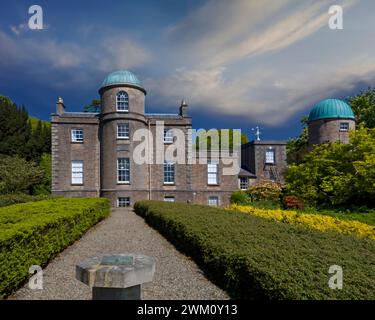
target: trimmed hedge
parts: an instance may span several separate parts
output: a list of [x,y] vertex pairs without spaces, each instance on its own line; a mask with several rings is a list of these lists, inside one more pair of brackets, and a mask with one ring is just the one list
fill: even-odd
[[[262,218],[212,207],[174,203],[168,203],[153,201],[142,201],[135,204],[135,212],[145,218],[146,222],[159,231],[180,250],[191,256],[208,274],[214,281],[226,290],[233,298],[252,299],[375,299],[375,241],[364,238],[360,238],[328,232],[322,233],[292,225],[279,223]],[[340,265],[343,269],[343,290],[329,289],[328,282],[331,276],[328,272],[331,265]]]
[[56,199],[34,202],[30,202],[26,204],[16,204],[11,206],[0,208],[0,298],[3,298],[15,291],[29,276],[28,270],[31,265],[38,265],[43,266],[56,255],[79,238],[92,226],[110,214],[110,208],[108,199],[100,198],[56,198]]
[[56,196],[48,195],[38,195],[18,194],[7,194],[5,195],[0,195],[0,207],[8,206],[11,205],[19,203],[23,203],[37,201],[45,200],[53,198],[57,197]]

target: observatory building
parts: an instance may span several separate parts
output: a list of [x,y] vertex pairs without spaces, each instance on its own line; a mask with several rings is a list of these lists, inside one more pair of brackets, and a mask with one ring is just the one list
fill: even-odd
[[[283,171],[286,167],[286,141],[254,141],[242,146],[242,157],[235,152],[226,156],[221,154],[218,161],[208,156],[205,163],[194,163],[190,161],[192,153],[192,119],[189,115],[187,103],[183,100],[175,114],[147,113],[145,109],[146,90],[136,76],[128,70],[120,70],[107,75],[99,89],[101,104],[101,112],[68,112],[61,97],[58,101],[55,111],[52,115],[52,191],[55,195],[93,197],[103,196],[110,199],[113,206],[132,206],[135,201],[147,199],[167,201],[179,201],[212,205],[228,205],[232,191],[243,189],[247,189],[249,185],[260,179],[268,179],[283,182]],[[176,133],[182,134],[185,149],[183,163],[170,161],[141,163],[135,160],[134,155],[140,142],[134,136],[143,130],[153,137],[153,141],[145,152],[153,159],[157,151],[164,151],[176,142]],[[224,174],[229,160],[237,161],[238,170],[233,174]],[[164,130],[159,137],[157,133],[158,124],[163,122]]]
[[355,116],[350,106],[344,101],[337,99],[327,99],[319,102],[313,107],[309,115],[308,122],[309,144],[311,146],[315,144],[319,144],[338,141],[345,143],[349,142],[349,130],[355,130]]

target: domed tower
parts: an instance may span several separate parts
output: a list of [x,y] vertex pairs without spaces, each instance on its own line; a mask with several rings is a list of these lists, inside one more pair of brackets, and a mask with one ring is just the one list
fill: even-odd
[[117,205],[119,201],[131,201],[130,206],[138,199],[147,199],[148,181],[149,181],[147,164],[136,164],[132,156],[135,145],[133,145],[132,137],[135,131],[140,128],[147,129],[147,120],[145,117],[145,99],[146,91],[139,80],[132,72],[125,70],[120,70],[111,73],[105,78],[99,91],[101,98],[100,134],[101,148],[100,146],[101,195],[111,199],[112,205]]
[[311,146],[315,144],[322,144],[322,143],[339,141],[343,143],[349,143],[349,130],[355,130],[355,119],[354,114],[350,106],[344,101],[337,99],[327,99],[321,101],[314,106],[309,115],[308,122],[309,144]]

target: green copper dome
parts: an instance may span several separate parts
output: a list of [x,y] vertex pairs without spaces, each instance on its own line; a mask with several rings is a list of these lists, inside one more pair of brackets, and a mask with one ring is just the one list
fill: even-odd
[[102,84],[101,88],[111,85],[120,84],[126,84],[135,86],[139,87],[143,89],[143,87],[141,81],[131,72],[127,70],[119,70],[111,73],[105,78]]
[[309,115],[309,121],[313,121],[315,120],[332,118],[353,119],[354,121],[355,117],[354,114],[350,106],[345,102],[341,100],[337,99],[325,99],[316,104],[311,111]]

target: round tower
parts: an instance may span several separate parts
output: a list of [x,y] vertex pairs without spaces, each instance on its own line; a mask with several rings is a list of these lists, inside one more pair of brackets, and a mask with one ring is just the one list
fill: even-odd
[[147,120],[145,117],[145,99],[146,91],[136,76],[131,72],[127,70],[120,70],[111,73],[105,78],[99,91],[101,98],[100,135],[100,149],[101,191],[101,195],[111,199],[112,205],[123,205],[130,201],[129,205],[140,199],[147,199],[148,181],[148,164],[135,164],[133,157],[133,151],[135,147],[132,137],[135,131],[139,129],[147,129]]
[[337,99],[325,99],[315,105],[309,114],[308,123],[309,145],[319,144],[338,141],[345,143],[349,142],[349,130],[355,130],[355,116],[350,106],[344,101]]

